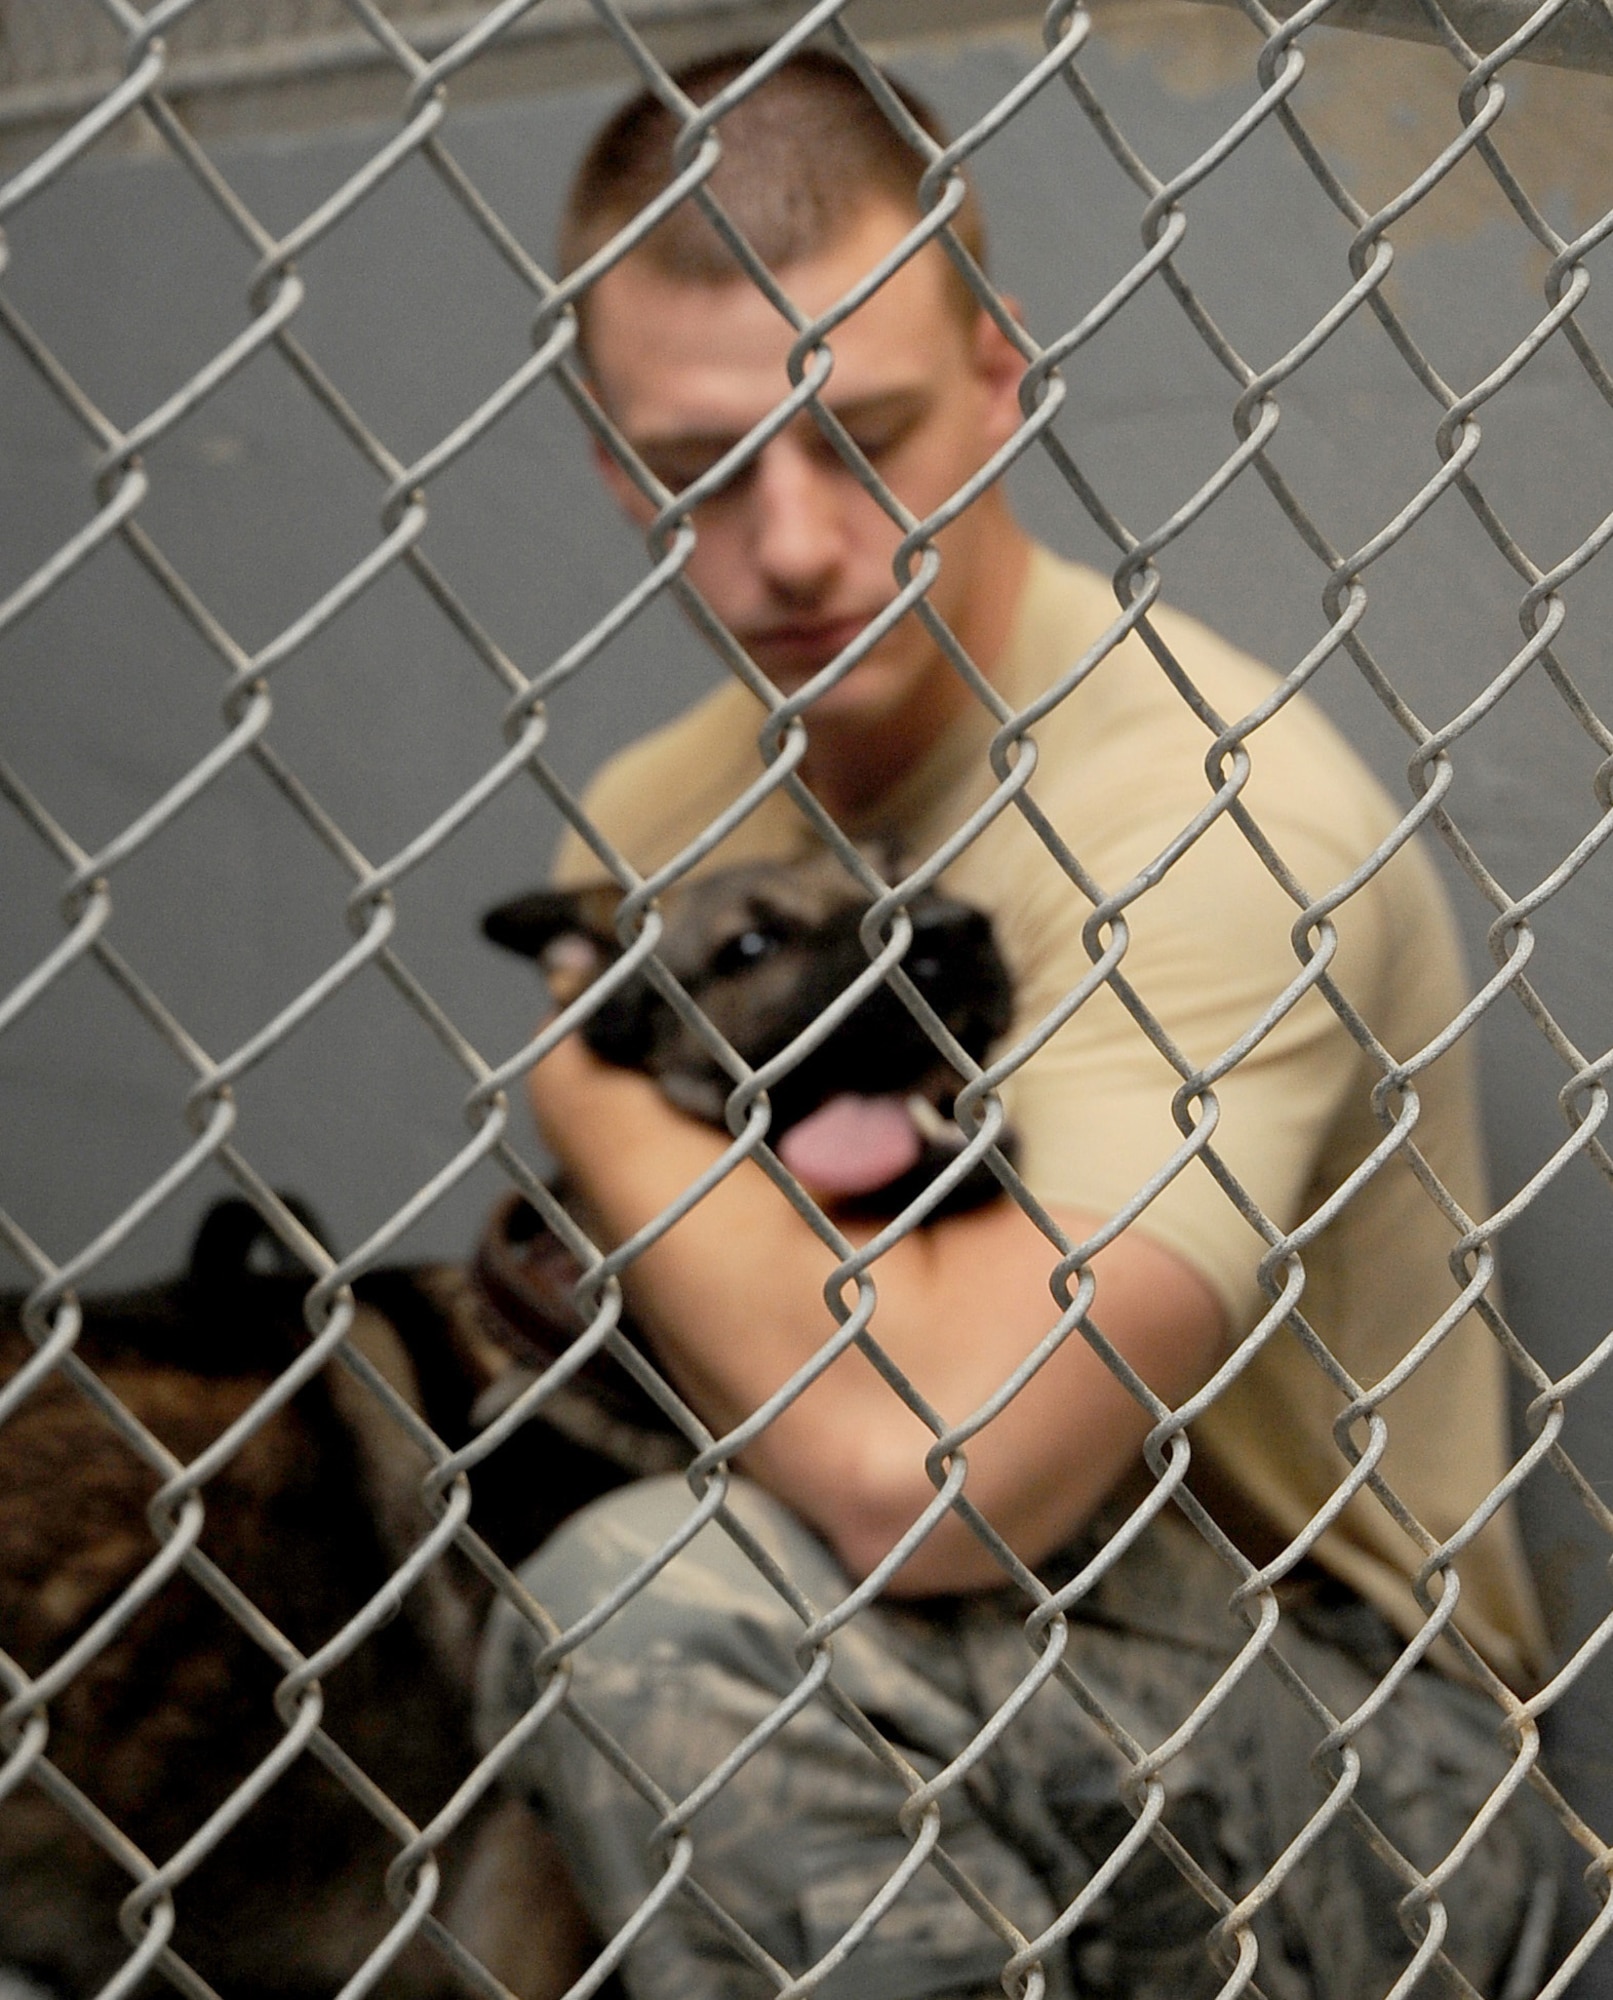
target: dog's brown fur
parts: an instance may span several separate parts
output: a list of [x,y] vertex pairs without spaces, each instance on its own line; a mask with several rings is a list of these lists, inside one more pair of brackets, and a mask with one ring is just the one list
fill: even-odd
[[[193,1579],[179,1574],[139,1611],[50,1704],[47,1757],[152,1862],[165,1862],[283,1736],[270,1700],[281,1671]],[[204,1551],[304,1655],[327,1641],[382,1585],[431,1525],[418,1493],[428,1463],[367,1388],[335,1364],[254,1431],[205,1490]],[[174,1948],[219,1991],[258,2000],[310,2000],[336,1992],[396,1919],[382,1880],[400,1842],[306,1753],[178,1889]],[[0,1644],[28,1675],[58,1659],[158,1549],[144,1512],[159,1480],[74,1385],[51,1374],[0,1431]],[[205,1224],[191,1272],[175,1283],[87,1306],[77,1353],[124,1406],[181,1461],[191,1462],[255,1401],[303,1343],[299,1309],[307,1274],[251,1272],[248,1251],[273,1242],[239,1204]],[[323,1728],[418,1826],[440,1808],[475,1760],[467,1726],[475,1642],[486,1591],[457,1555],[434,1565],[391,1620],[323,1679]],[[99,1989],[132,1951],[116,1920],[132,1877],[37,1784],[26,1780],[0,1803],[0,1957],[65,1998]],[[573,1978],[582,1922],[552,1845],[520,1808],[495,1805],[445,1849],[445,1885],[435,1910],[522,2000],[548,2000]],[[445,1270],[381,1273],[358,1312],[350,1340],[452,1445],[470,1435],[473,1401],[505,1364],[478,1336],[461,1277]],[[438,1951],[416,1941],[377,1989],[390,2000],[442,2000],[469,1992]],[[0,1313],[0,1379],[9,1378],[31,1352],[12,1303]],[[530,1515],[507,1531],[514,1554],[548,1523]]]

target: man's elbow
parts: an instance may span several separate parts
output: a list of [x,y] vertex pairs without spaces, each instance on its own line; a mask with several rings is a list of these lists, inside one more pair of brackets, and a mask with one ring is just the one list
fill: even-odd
[[[834,1477],[823,1484],[809,1499],[816,1526],[853,1582],[862,1582],[890,1558],[938,1501],[938,1490],[925,1469],[923,1452],[908,1443],[905,1450],[892,1452],[875,1446],[841,1457]],[[952,1506],[934,1512],[925,1533],[883,1585],[892,1597],[918,1597],[956,1594],[990,1588],[1007,1580],[1000,1561]]]

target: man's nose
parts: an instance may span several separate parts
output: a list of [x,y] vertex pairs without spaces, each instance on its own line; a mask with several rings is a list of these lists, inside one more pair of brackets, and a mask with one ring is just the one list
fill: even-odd
[[773,589],[790,600],[807,600],[822,593],[833,579],[844,554],[844,518],[836,471],[787,434],[771,441],[758,460],[754,492],[756,504],[755,547],[756,563]]

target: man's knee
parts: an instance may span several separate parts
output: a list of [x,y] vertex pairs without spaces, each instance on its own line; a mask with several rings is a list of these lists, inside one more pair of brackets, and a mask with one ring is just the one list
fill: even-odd
[[[823,1957],[908,1858],[912,1837],[900,1821],[909,1786],[820,1693],[800,1702],[812,1655],[801,1646],[811,1616],[831,1608],[850,1586],[826,1549],[785,1509],[745,1481],[734,1481],[726,1501],[738,1528],[784,1576],[797,1602],[781,1593],[719,1522],[705,1525],[664,1564],[655,1560],[685,1529],[698,1504],[682,1482],[664,1479],[621,1490],[575,1519],[522,1569],[522,1583],[563,1628],[622,1598],[598,1631],[554,1656],[566,1661],[567,1712],[545,1717],[504,1759],[504,1782],[538,1804],[560,1838],[595,1926],[613,1934],[657,1893],[672,1862],[679,1802],[705,1794],[689,1822],[694,1880],[777,1961],[800,1970]],[[972,1993],[991,1987],[1008,1949],[940,1875],[925,1867],[827,1993],[869,2000]],[[877,1717],[909,1766],[931,1773],[962,1750],[978,1725],[892,1650],[884,1619],[870,1610],[834,1638],[835,1690]],[[630,1982],[641,1995],[764,1993],[767,1982],[747,1970],[694,1903],[675,1895],[633,1956]],[[948,1853],[1033,1935],[1056,1915],[1039,1878],[976,1814],[961,1787],[948,1807]],[[541,1699],[543,1636],[506,1605],[494,1619],[483,1663],[483,1740],[496,1741]],[[600,1749],[601,1732],[621,1754]]]

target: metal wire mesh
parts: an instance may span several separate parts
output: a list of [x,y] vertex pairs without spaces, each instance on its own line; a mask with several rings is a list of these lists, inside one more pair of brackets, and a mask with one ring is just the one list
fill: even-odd
[[[1098,100],[1082,61],[1094,26],[1083,6],[1059,0],[1043,23],[1043,52],[1013,89],[945,148],[919,132],[887,89],[836,0],[818,0],[774,42],[768,60],[823,35],[928,159],[924,214],[891,269],[940,236],[988,313],[1021,349],[1023,421],[1012,441],[936,517],[913,519],[817,401],[842,310],[806,320],[737,237],[730,246],[796,329],[795,390],[740,456],[809,407],[904,532],[897,604],[923,620],[995,724],[996,791],[958,837],[888,888],[799,781],[805,696],[780,701],[691,588],[689,516],[733,468],[667,492],[583,386],[575,305],[648,231],[648,210],[560,282],[480,192],[448,141],[459,79],[531,11],[501,5],[428,59],[377,0],[348,0],[346,14],[394,67],[403,93],[362,168],[286,226],[271,227],[176,115],[167,97],[169,34],[206,36],[213,0],[101,1],[124,78],[0,189],[1,223],[80,169],[102,134],[144,119],[253,261],[239,326],[127,425],[93,401],[60,351],[0,290],[0,332],[71,418],[93,458],[90,503],[72,536],[2,583],[0,644],[120,550],[160,594],[221,670],[222,727],[126,825],[92,835],[59,823],[45,786],[0,761],[0,791],[58,867],[62,935],[0,998],[0,1035],[92,968],[183,1066],[186,1140],[90,1242],[50,1253],[1,1210],[0,1234],[34,1280],[19,1321],[34,1351],[0,1388],[0,1423],[16,1427],[67,1384],[138,1467],[119,1556],[48,1661],[6,1640],[0,1814],[18,1817],[43,1799],[71,1825],[78,1851],[122,1884],[127,1958],[99,1990],[123,1995],[154,1971],[184,1993],[214,1991],[175,1943],[188,1883],[287,1774],[316,1761],[380,1831],[392,1914],[333,1981],[353,1995],[405,1976],[405,1948],[422,1939],[443,1990],[544,1992],[543,1973],[485,1970],[445,1920],[440,1859],[486,1812],[503,1776],[535,1733],[573,1725],[653,1809],[665,1858],[657,1891],[624,1931],[590,1943],[572,1991],[597,1991],[694,1879],[701,1807],[811,1702],[830,1702],[906,1793],[906,1856],[806,1972],[790,1973],[717,1912],[765,1984],[804,1993],[834,1975],[922,1870],[939,1870],[999,1940],[1007,1990],[1046,1991],[1049,1964],[1144,1849],[1164,1854],[1205,1898],[1225,1994],[1262,1990],[1257,1922],[1308,1849],[1341,1816],[1389,1862],[1413,1950],[1396,1991],[1472,1990],[1441,1949],[1458,1870],[1520,1786],[1534,1788],[1578,1847],[1594,1901],[1550,1950],[1543,1909],[1517,1953],[1509,1994],[1565,1992],[1613,1925],[1604,1836],[1561,1793],[1539,1761],[1540,1724],[1594,1663],[1613,1629],[1601,1616],[1538,1694],[1514,1694],[1452,1625],[1455,1559],[1527,1480],[1561,1480],[1600,1547],[1613,1514],[1561,1442],[1567,1414],[1607,1353],[1598,1341],[1555,1376],[1525,1344],[1488,1293],[1502,1231],[1588,1162],[1613,1178],[1602,1134],[1609,1058],[1582,1047],[1547,1003],[1533,962],[1538,914],[1590,869],[1613,822],[1613,736],[1561,647],[1569,588],[1602,555],[1613,515],[1568,549],[1531,549],[1509,527],[1479,459],[1480,431],[1548,347],[1569,352],[1604,407],[1613,379],[1585,327],[1595,260],[1613,214],[1565,236],[1507,163],[1506,67],[1553,31],[1565,0],[1549,0],[1482,57],[1461,33],[1461,14],[1422,9],[1451,64],[1452,136],[1390,200],[1369,208],[1340,179],[1295,106],[1322,0],[1283,20],[1246,0],[1255,33],[1244,113],[1186,166],[1156,174]],[[742,1077],[728,1108],[734,1144],[666,1213],[620,1246],[594,1247],[511,1137],[508,1095],[542,1059],[657,950],[657,903],[720,837],[783,788],[873,899],[864,930],[870,968],[821,1031],[886,975],[922,1006],[900,971],[912,904],[999,812],[1034,818],[1023,788],[1036,714],[1016,713],[965,657],[930,605],[934,536],[964,506],[1025,458],[1050,465],[1112,547],[1121,607],[1104,650],[1148,624],[1161,556],[1219,507],[1239,477],[1259,479],[1314,562],[1326,633],[1292,666],[1272,707],[1346,657],[1406,740],[1412,794],[1400,824],[1339,884],[1299,884],[1240,800],[1241,773],[1269,711],[1205,719],[1214,755],[1195,824],[1132,882],[1096,884],[1073,855],[1057,855],[1090,906],[1092,985],[1118,994],[1178,1080],[1179,1150],[1163,1177],[1213,1151],[1214,1086],[1316,990],[1381,1076],[1382,1143],[1361,1178],[1411,1148],[1416,1076],[1497,1008],[1522,1008],[1555,1066],[1567,1135],[1493,1214],[1469,1217],[1427,1166],[1424,1193],[1450,1220],[1462,1292],[1452,1315],[1482,1313],[1527,1400],[1528,1440],[1502,1482],[1457,1536],[1440,1539],[1419,1522],[1380,1471],[1383,1404],[1449,1328],[1420,1329],[1403,1366],[1379,1383],[1351,1380],[1297,1314],[1295,1277],[1327,1213],[1287,1228],[1222,1168],[1225,1193],[1265,1244],[1267,1310],[1224,1369],[1176,1407],[1164,1403],[1104,1343],[1090,1317],[1090,1259],[1157,1191],[1142,1187],[1099,1239],[1075,1243],[1041,1210],[1006,1158],[995,1169],[1057,1251],[1060,1317],[1049,1338],[1086,1338],[1101,1349],[1153,1421],[1140,1526],[1173,1501],[1211,1536],[1246,1628],[1246,1644],[1175,1731],[1151,1749],[1062,1660],[1071,1608],[1103,1579],[1124,1534],[1086,1572],[1055,1590],[1020,1565],[971,1504],[967,1444],[1042,1359],[1033,1355],[979,1413],[950,1422],[915,1389],[878,1343],[877,1261],[924,1210],[856,1245],[830,1224],[766,1148],[765,1090],[789,1067],[783,1058]],[[1288,1325],[1306,1340],[1344,1411],[1338,1505],[1363,1484],[1416,1544],[1425,1625],[1371,1696],[1342,1718],[1294,1674],[1276,1645],[1281,1587],[1325,1521],[1261,1566],[1217,1530],[1188,1494],[1189,1431],[1260,1344]],[[311,298],[307,264],[404,165],[425,166],[530,301],[532,353],[434,439],[410,451],[366,421],[299,330]],[[140,937],[119,934],[119,872],[162,842],[181,814],[238,769],[253,769],[346,877],[350,939],[222,1055],[179,1017],[141,967]],[[410,967],[395,892],[502,792],[535,783],[613,868],[625,891],[621,968],[529,1041],[484,1055]],[[236,636],[186,577],[152,525],[153,466],[172,437],[244,371],[286,369],[379,493],[375,530],[357,555],[263,645]],[[82,1287],[166,1203],[220,1168],[312,1279],[301,1309],[310,1337],[285,1364],[262,1368],[214,1434],[186,1451],[78,1351]],[[255,1166],[238,1088],[366,972],[378,970],[457,1073],[470,1134],[347,1257],[333,1258]],[[274,741],[282,674],[384,579],[401,577],[501,692],[504,722],[473,780],[376,862]],[[361,1339],[365,1276],[385,1264],[421,1217],[493,1161],[567,1239],[588,1270],[586,1330],[483,1428],[443,1435]],[[435,489],[541,385],[556,388],[654,509],[639,585],[553,655],[522,663],[427,548]],[[641,880],[596,829],[553,757],[551,702],[583,682],[632,622],[672,600],[704,631],[730,670],[764,697],[769,770],[697,847]],[[800,1682],[686,1797],[674,1799],[574,1699],[567,1663],[709,1520],[721,1520],[799,1616]],[[713,1438],[621,1334],[622,1274],[721,1178],[757,1160],[838,1260],[822,1355],[728,1435]],[[578,1368],[604,1354],[682,1427],[693,1504],[675,1540],[652,1554],[581,1623],[559,1631],[470,1515],[479,1476],[523,1422],[561,1409]],[[248,1774],[145,1852],[52,1752],[74,1689],[115,1674],[119,1650],[179,1580],[189,1580],[267,1662],[276,1724]],[[729,1464],[832,1358],[853,1343],[933,1435],[934,1506],[825,1616],[794,1589],[731,1503]],[[294,1396],[335,1362],[356,1430],[406,1466],[384,1572],[357,1606],[311,1637],[255,1602],[201,1540],[221,1484],[293,1409]],[[961,1755],[927,1780],[828,1676],[838,1640],[909,1557],[918,1534],[954,1511],[1028,1595],[1021,1682]],[[535,1631],[543,1691],[523,1720],[424,1808],[405,1809],[326,1722],[326,1688],[443,1576],[466,1607],[499,1593]],[[951,232],[959,169],[1029,106],[1061,95],[1136,191],[1141,250],[1077,325],[1026,331]],[[1088,1886],[1043,1934],[1027,1936],[947,1849],[947,1795],[1010,1733],[1024,1704],[1061,1681],[1119,1749],[1131,1818]],[[1125,914],[1193,838],[1224,817],[1242,833],[1294,906],[1295,977],[1268,1017],[1206,1067],[1175,1046],[1127,982]],[[1152,527],[1129,527],[1070,452],[1060,371],[1162,287],[1225,375],[1235,447]],[[1396,1062],[1329,981],[1334,915],[1419,832],[1436,835],[1492,911],[1493,972],[1434,1043]],[[1196,198],[1242,149],[1276,133],[1340,219],[1337,296],[1277,354],[1252,358],[1218,324],[1184,256]],[[1236,1900],[1163,1825],[1164,1772],[1250,1677],[1270,1677],[1326,1731],[1327,1775],[1298,1832]],[[1353,544],[1339,544],[1284,470],[1275,443],[1285,398],[1344,327],[1372,319],[1423,397],[1437,463]],[[1448,494],[1457,494],[1514,576],[1523,641],[1455,714],[1427,716],[1370,646],[1372,577]],[[1421,1865],[1387,1841],[1351,1797],[1351,1758],[1437,1639],[1488,1693],[1513,1758],[1505,1779],[1451,1852]],[[1445,379],[1389,283],[1395,232],[1458,173],[1488,174],[1544,257],[1543,307],[1466,386]],[[1545,679],[1581,743],[1576,777],[1595,812],[1572,849],[1526,892],[1511,889],[1464,832],[1449,794],[1471,741],[1526,674]],[[719,111],[681,98],[615,0],[592,1],[631,69],[687,121],[670,201],[706,193]],[[961,1100],[965,1124],[980,1120],[957,1172],[984,1156],[1002,1132],[994,1094],[1037,1038],[997,1052]]]

